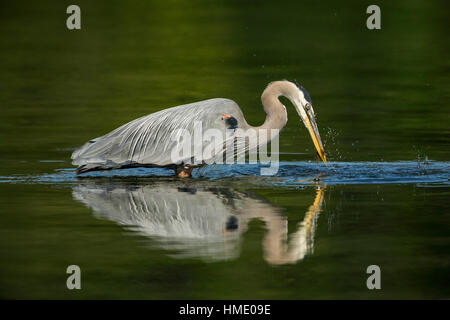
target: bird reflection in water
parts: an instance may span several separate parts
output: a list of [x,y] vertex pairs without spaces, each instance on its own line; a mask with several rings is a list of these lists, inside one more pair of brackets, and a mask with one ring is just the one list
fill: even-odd
[[323,187],[317,187],[314,200],[307,210],[304,218],[297,226],[295,232],[288,237],[288,221],[279,209],[263,199],[251,194],[227,188],[203,185],[182,187],[169,183],[165,184],[132,186],[118,183],[114,185],[87,182],[74,186],[73,197],[93,210],[96,217],[113,221],[133,231],[152,239],[151,243],[157,247],[170,251],[173,258],[196,258],[208,261],[228,260],[239,257],[240,241],[247,228],[250,220],[259,219],[265,223],[266,231],[263,241],[264,259],[271,264],[283,264],[296,263],[313,252],[314,238],[318,215],[321,209],[325,192]]

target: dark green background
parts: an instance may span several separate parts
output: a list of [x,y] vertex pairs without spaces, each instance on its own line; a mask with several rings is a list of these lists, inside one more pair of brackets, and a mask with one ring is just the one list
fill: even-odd
[[[366,9],[373,1],[126,1],[0,1],[0,176],[40,174],[71,166],[69,160],[72,149],[137,117],[168,107],[214,97],[229,97],[240,105],[250,124],[257,125],[265,120],[259,96],[269,81],[293,78],[310,91],[329,161],[386,161],[423,159],[449,161],[450,40],[450,1],[375,1],[381,8],[382,30],[366,29]],[[127,233],[114,223],[95,219],[91,211],[72,199],[71,188],[59,185],[4,184],[0,185],[0,297],[5,298],[432,298],[449,298],[449,187],[424,188],[413,185],[337,185],[327,189],[327,204],[319,219],[314,254],[296,265],[273,267],[262,261],[261,241],[265,226],[260,222],[253,222],[243,241],[240,257],[233,261],[209,264],[194,260],[174,260],[161,251],[143,246],[141,237]],[[275,187],[252,190],[283,210],[290,222],[300,221],[314,197],[313,187],[302,190]],[[303,153],[283,155],[285,161],[313,159],[312,143],[290,103],[285,100],[290,120],[280,138],[280,152]],[[83,267],[83,290],[76,292],[65,290],[65,266],[76,263]],[[382,291],[368,291],[365,286],[365,268],[370,264],[379,264],[383,269]],[[66,27],[66,7],[71,4],[80,5],[82,14],[82,30],[69,32]],[[329,216],[339,217],[339,226],[330,228]],[[248,188],[237,183],[232,188]]]

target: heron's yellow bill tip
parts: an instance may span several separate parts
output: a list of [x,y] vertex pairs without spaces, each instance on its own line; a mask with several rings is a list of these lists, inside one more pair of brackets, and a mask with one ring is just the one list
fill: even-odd
[[327,163],[326,156],[324,152],[318,151],[317,154],[318,158],[320,159],[325,163]]

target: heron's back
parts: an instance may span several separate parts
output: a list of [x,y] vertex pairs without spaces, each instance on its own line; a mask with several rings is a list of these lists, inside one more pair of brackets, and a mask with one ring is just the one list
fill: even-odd
[[162,110],[142,117],[127,123],[105,135],[89,141],[72,153],[73,165],[78,165],[80,172],[140,165],[166,167],[174,166],[174,162],[171,155],[179,141],[173,140],[172,134],[179,129],[193,136],[194,124],[201,124],[203,130],[212,129],[227,130],[221,114],[230,114],[240,122],[246,124],[242,112],[237,104],[232,100],[220,98],[216,98],[174,107]]

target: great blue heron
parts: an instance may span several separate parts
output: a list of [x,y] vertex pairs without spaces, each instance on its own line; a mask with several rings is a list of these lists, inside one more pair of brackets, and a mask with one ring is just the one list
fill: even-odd
[[[265,121],[261,126],[253,127],[247,123],[239,106],[232,100],[220,98],[206,100],[178,106],[156,112],[127,123],[107,134],[89,141],[72,153],[73,164],[78,166],[76,174],[97,170],[104,170],[135,167],[161,167],[174,170],[179,177],[190,177],[193,169],[206,163],[212,163],[203,158],[201,163],[190,162],[191,159],[180,159],[174,161],[172,152],[180,142],[173,139],[173,132],[180,129],[189,134],[194,135],[195,123],[200,122],[203,131],[211,129],[220,130],[225,136],[231,130],[242,129],[242,131],[255,130],[256,134],[261,136],[270,137],[266,139],[258,139],[257,147],[268,144],[274,137],[272,133],[273,129],[280,130],[287,124],[287,114],[285,106],[277,99],[281,96],[288,98],[294,106],[309,132],[319,157],[326,163],[325,154],[317,126],[310,96],[302,86],[289,81],[284,80],[271,82],[264,91],[261,98],[266,117]],[[210,159],[222,154],[225,147],[221,147],[210,154]],[[199,141],[191,140],[191,147],[196,148]],[[200,152],[207,147],[202,145]]]

